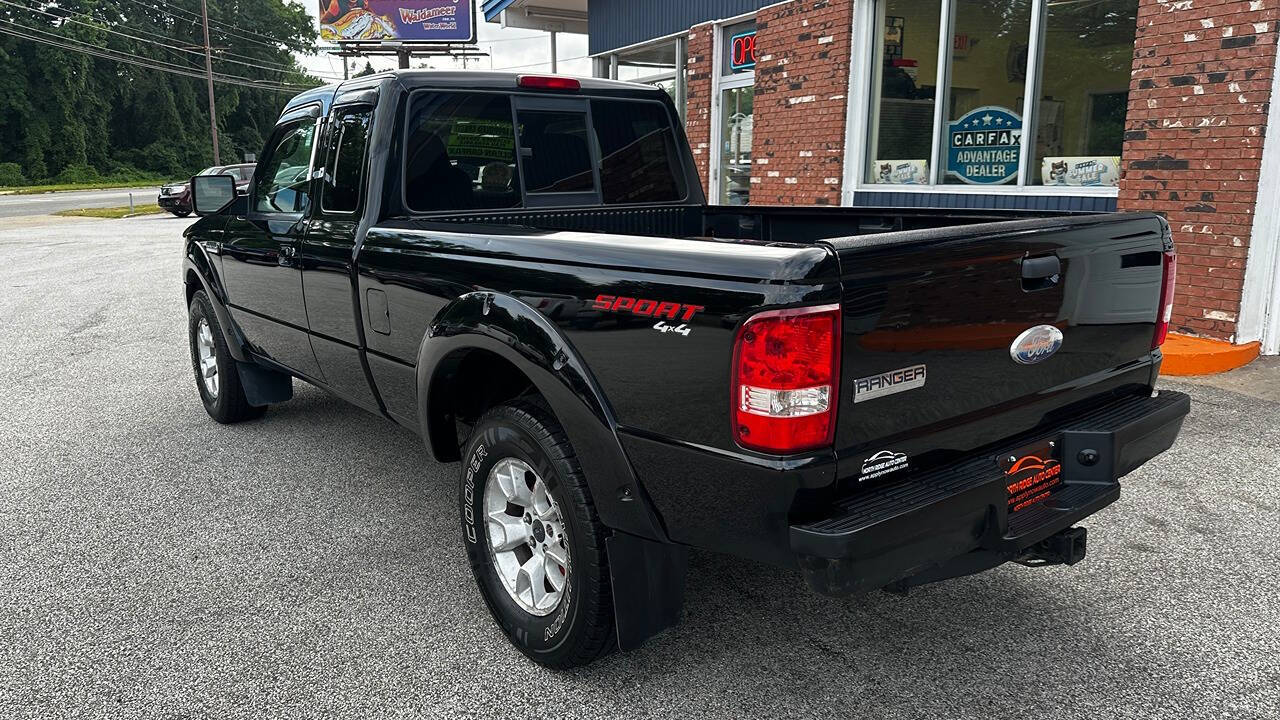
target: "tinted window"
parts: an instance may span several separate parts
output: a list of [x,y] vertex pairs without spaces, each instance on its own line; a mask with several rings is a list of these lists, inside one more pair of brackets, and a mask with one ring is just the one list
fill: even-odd
[[681,200],[685,195],[671,122],[665,108],[658,103],[603,100],[592,100],[593,125],[601,150],[600,182],[603,200],[606,204],[663,202]]
[[364,176],[365,156],[372,113],[369,109],[339,111],[331,136],[330,155],[326,167],[324,209],[337,212],[354,212],[359,204]]
[[304,212],[309,202],[309,182],[310,158],[315,128],[315,121],[308,119],[296,124],[285,127],[258,178],[254,195],[254,208],[260,212]]
[[516,163],[513,125],[509,98],[497,94],[433,93],[417,95],[410,110],[406,146],[405,179],[406,203],[412,211],[426,211],[510,208],[520,206],[520,191],[514,180]]
[[533,193],[574,192],[594,192],[594,184],[585,113],[560,111],[521,110],[518,115],[520,126],[520,145],[524,153],[523,171],[526,192]]

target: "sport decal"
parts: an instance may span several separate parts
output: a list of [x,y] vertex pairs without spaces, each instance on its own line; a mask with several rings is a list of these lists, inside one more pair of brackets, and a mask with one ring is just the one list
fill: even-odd
[[[593,301],[592,308],[599,311],[631,315],[659,320],[652,326],[654,330],[665,334],[670,333],[687,337],[691,330],[687,324],[698,312],[705,310],[705,306],[625,296],[617,296],[601,294]],[[678,321],[677,325],[667,321]]]

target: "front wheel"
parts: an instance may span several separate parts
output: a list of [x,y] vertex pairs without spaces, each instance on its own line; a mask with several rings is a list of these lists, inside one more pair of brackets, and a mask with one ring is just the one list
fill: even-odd
[[209,299],[202,289],[194,293],[189,308],[189,342],[196,383],[203,404],[209,416],[219,423],[230,424],[262,416],[266,407],[249,405],[242,387],[239,373],[227,347],[223,334]]
[[169,210],[173,215],[180,218],[185,218],[191,215],[192,210],[188,209],[178,209],[174,210]]
[[460,501],[466,550],[479,588],[490,611],[511,642],[535,662],[560,669],[584,665],[611,652],[615,645],[613,605],[605,549],[606,530],[599,520],[586,483],[568,439],[550,411],[540,403],[522,403],[492,409],[479,420],[467,444],[461,475]]

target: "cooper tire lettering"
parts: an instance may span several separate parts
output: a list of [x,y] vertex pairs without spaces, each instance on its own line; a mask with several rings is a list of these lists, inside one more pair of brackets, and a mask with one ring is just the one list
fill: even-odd
[[474,508],[475,486],[475,474],[488,454],[487,447],[482,443],[476,446],[467,467],[463,487],[463,495],[464,503],[463,508],[465,535],[468,542],[474,545],[477,541],[477,532],[475,526],[475,512]]

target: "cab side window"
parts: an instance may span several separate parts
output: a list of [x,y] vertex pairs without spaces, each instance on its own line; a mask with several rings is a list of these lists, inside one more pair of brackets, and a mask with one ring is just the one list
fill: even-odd
[[416,97],[409,111],[405,149],[405,200],[409,209],[418,212],[520,207],[521,197],[516,172],[515,138],[509,97],[498,94],[470,93],[422,93]]
[[315,121],[310,118],[285,126],[275,135],[278,139],[269,155],[265,164],[259,168],[253,201],[255,211],[267,213],[291,213],[304,212],[309,205],[310,161],[316,126]]
[[340,109],[335,116],[335,123],[330,131],[329,156],[326,163],[325,186],[322,204],[325,211],[347,213],[356,211],[359,207],[365,174],[366,155],[373,112],[369,108]]
[[595,133],[601,149],[600,177],[603,201],[608,204],[671,202],[682,200],[686,194],[682,173],[682,166],[670,119],[664,106],[659,103],[615,100],[591,100],[591,106]]

